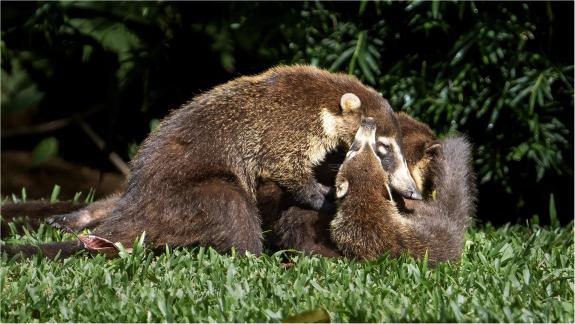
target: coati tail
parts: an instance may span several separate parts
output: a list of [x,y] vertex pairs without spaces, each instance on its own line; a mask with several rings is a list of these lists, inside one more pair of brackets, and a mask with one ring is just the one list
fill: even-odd
[[53,259],[57,257],[62,258],[66,258],[71,256],[80,251],[84,250],[84,245],[79,241],[63,241],[65,242],[46,243],[35,245],[4,245],[0,246],[0,252],[4,253],[9,257],[26,258],[30,258],[35,255],[39,254],[49,259]]
[[414,236],[421,244],[429,247],[429,257],[432,264],[438,261],[456,260],[460,258],[464,245],[464,235],[467,228],[471,223],[475,212],[477,191],[475,181],[475,176],[472,167],[471,145],[464,136],[448,138],[440,142],[444,153],[436,158],[435,164],[431,168],[431,176],[436,179],[434,197],[426,201],[416,202],[413,206],[415,214],[413,218]]

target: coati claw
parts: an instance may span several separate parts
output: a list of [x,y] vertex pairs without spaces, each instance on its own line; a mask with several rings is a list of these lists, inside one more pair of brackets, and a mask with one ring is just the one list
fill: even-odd
[[59,229],[73,232],[74,231],[80,231],[84,229],[90,220],[85,211],[81,210],[79,211],[66,214],[55,215],[46,219],[46,222],[51,226]]
[[63,215],[55,215],[51,217],[49,217],[46,219],[46,223],[55,228],[61,228],[61,226],[59,222],[58,223],[59,218]]

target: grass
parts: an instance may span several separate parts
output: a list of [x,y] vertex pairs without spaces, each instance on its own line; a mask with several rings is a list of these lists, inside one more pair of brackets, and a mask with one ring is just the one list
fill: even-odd
[[[327,311],[332,321],[375,322],[423,321],[428,322],[474,321],[489,322],[574,322],[574,269],[573,222],[565,227],[513,226],[494,228],[489,225],[469,231],[461,264],[444,264],[429,270],[425,263],[405,257],[395,260],[383,258],[376,262],[362,263],[347,260],[310,257],[284,251],[270,255],[241,257],[234,255],[221,255],[210,249],[170,249],[157,256],[138,245],[131,254],[122,253],[120,258],[108,260],[103,257],[80,254],[65,260],[49,261],[36,257],[30,260],[17,261],[2,257],[0,272],[0,322],[56,321],[61,322],[202,322],[207,321],[228,322],[279,321],[289,316],[312,310],[317,314]],[[50,228],[41,227],[38,231],[2,238],[4,242],[41,242],[69,238]]]

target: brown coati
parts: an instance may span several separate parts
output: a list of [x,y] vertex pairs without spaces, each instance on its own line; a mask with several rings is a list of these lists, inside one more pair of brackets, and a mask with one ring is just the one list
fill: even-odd
[[[312,254],[330,256],[342,254],[348,257],[372,260],[386,253],[396,256],[405,252],[420,259],[427,251],[430,264],[450,260],[454,261],[459,259],[463,248],[465,231],[475,210],[475,177],[471,168],[470,144],[462,137],[449,138],[437,142],[435,135],[426,128],[411,128],[414,132],[411,144],[428,143],[425,145],[405,145],[406,157],[413,157],[409,169],[419,168],[424,178],[421,183],[430,182],[435,193],[422,201],[413,201],[409,209],[402,208],[391,199],[390,190],[377,190],[387,179],[384,171],[379,165],[379,158],[374,153],[374,140],[370,134],[369,124],[358,131],[357,142],[353,147],[363,149],[349,153],[337,176],[339,202],[336,217],[329,214],[293,207],[286,210],[273,225],[277,248],[293,248]],[[399,118],[402,127],[425,126],[405,115]],[[331,237],[333,242],[326,242],[325,237]],[[269,194],[268,189],[261,194]],[[326,225],[331,219],[331,227]]]
[[[181,246],[206,245],[224,252],[234,247],[241,252],[246,251],[259,254],[262,250],[260,221],[256,204],[256,189],[259,179],[264,178],[276,182],[293,195],[297,201],[316,209],[330,209],[326,196],[330,191],[329,187],[318,183],[313,176],[312,168],[339,144],[350,145],[362,117],[373,117],[378,127],[378,138],[394,152],[385,167],[390,177],[390,185],[403,196],[420,200],[420,195],[408,171],[401,151],[400,132],[396,119],[387,101],[372,89],[347,75],[330,73],[307,65],[274,68],[257,76],[242,77],[217,87],[197,97],[165,118],[158,129],[144,141],[131,165],[131,172],[126,191],[113,203],[114,207],[108,217],[99,219],[93,234],[129,245],[141,232],[146,231],[148,240],[156,244],[168,244]],[[72,223],[87,225],[76,220],[80,213],[52,219],[53,224],[65,227]]]

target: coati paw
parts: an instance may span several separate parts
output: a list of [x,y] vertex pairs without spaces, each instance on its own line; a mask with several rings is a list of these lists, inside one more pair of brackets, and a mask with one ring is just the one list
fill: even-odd
[[329,211],[334,209],[332,201],[334,201],[335,193],[334,189],[328,186],[319,183],[315,183],[312,190],[308,190],[299,195],[299,201],[310,206],[312,209],[320,211]]
[[88,223],[90,223],[91,219],[90,214],[86,211],[83,210],[79,211],[66,214],[52,216],[46,219],[46,222],[53,227],[63,230],[70,231],[80,231],[84,229]]

